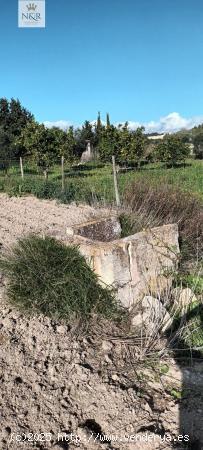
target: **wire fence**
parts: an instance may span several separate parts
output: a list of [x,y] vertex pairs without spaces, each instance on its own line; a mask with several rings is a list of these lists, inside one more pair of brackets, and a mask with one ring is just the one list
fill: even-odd
[[53,165],[46,172],[42,166],[40,167],[29,157],[22,158],[12,158],[7,161],[0,157],[0,192],[6,192],[12,195],[25,195],[29,193],[46,198],[62,198],[63,202],[76,201],[83,201],[87,203],[99,202],[105,205],[110,203],[118,206],[123,203],[126,188],[130,183],[139,180],[145,184],[150,183],[152,187],[155,185],[171,185],[179,189],[193,193],[202,199],[203,194],[202,173],[202,161],[190,160],[186,163],[173,168],[167,168],[161,163],[147,163],[143,161],[140,167],[127,163],[120,166],[116,160],[108,163],[104,163],[100,160],[95,160],[87,162],[76,161],[72,164],[62,157],[57,159]]
[[19,194],[33,193],[38,195],[41,192],[42,197],[54,198],[60,195],[67,198],[71,197],[72,200],[84,200],[89,202],[98,201],[105,203],[113,202],[120,207],[120,199],[118,183],[118,169],[116,165],[115,158],[113,158],[112,163],[105,164],[98,160],[91,161],[86,163],[78,162],[71,164],[62,157],[57,159],[53,165],[47,171],[44,166],[39,167],[33,160],[27,157],[13,158],[7,161],[0,157],[0,190],[10,193]]

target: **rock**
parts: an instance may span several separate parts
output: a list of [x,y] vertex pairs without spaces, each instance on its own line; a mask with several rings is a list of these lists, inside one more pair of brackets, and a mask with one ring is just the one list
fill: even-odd
[[177,265],[179,252],[178,235],[178,228],[177,224],[166,225],[140,232],[125,238],[120,238],[120,232],[117,218],[110,217],[99,221],[88,222],[77,226],[67,230],[69,237],[67,245],[74,244],[79,246],[81,252],[86,258],[89,264],[99,277],[102,283],[113,286],[116,291],[118,300],[127,308],[132,308],[142,296],[150,292],[151,295],[159,295],[164,291],[170,289],[172,285],[172,276],[167,274],[174,271]]
[[179,308],[180,306],[181,310],[183,310],[187,309],[190,304],[194,302],[198,301],[197,298],[194,293],[190,288],[185,288],[183,289],[179,287],[178,287],[172,290],[172,297],[174,301],[175,306]]
[[67,332],[67,328],[64,326],[60,325],[56,327],[56,332],[60,334],[65,334]]
[[144,328],[150,335],[154,331],[156,332],[161,330],[163,332],[167,330],[172,324],[172,320],[169,314],[164,306],[159,299],[151,296],[145,296],[140,303],[139,309],[133,318],[131,322],[133,327],[138,328]]
[[102,341],[102,350],[107,353],[109,353],[112,349],[112,344],[110,342],[106,341]]
[[110,357],[108,356],[110,355],[105,354],[104,359],[107,364],[112,364],[112,361]]
[[117,374],[112,374],[112,376],[111,377],[113,381],[119,381],[119,378]]

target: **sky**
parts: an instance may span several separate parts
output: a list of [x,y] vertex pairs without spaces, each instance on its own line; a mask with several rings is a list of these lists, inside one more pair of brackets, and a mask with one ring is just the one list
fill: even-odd
[[108,111],[113,124],[129,121],[131,129],[143,123],[148,131],[172,131],[182,128],[188,128],[203,121],[203,0],[122,0],[46,0],[46,28],[18,28],[18,0],[1,0],[0,29],[0,97],[17,98],[31,111],[39,122],[45,122],[49,126],[56,123],[63,127],[69,124],[79,125],[86,120],[94,121],[99,110],[103,119]]

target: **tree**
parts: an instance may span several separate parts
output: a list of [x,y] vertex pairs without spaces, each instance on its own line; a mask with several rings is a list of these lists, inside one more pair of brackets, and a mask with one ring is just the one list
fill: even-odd
[[59,127],[53,127],[49,130],[52,135],[53,142],[55,143],[56,149],[56,154],[59,156],[64,156],[65,160],[69,162],[73,162],[74,158],[75,140],[73,127],[72,126],[66,131],[62,131],[64,130],[57,128]]
[[98,112],[97,123],[96,121],[95,130],[95,136],[96,146],[98,150],[98,146],[99,147],[102,135],[102,133],[105,127],[102,124],[101,118],[100,116],[100,112]]
[[174,166],[179,162],[184,161],[188,156],[189,158],[190,150],[189,145],[185,143],[176,135],[166,135],[163,140],[162,142],[157,145],[156,153],[158,159],[167,163],[167,165]]
[[11,99],[10,103],[6,98],[0,98],[0,132],[1,136],[0,141],[0,158],[4,160],[5,165],[8,167],[10,159],[17,156],[21,156],[23,149],[16,145],[16,137],[20,136],[21,132],[29,122],[33,121],[33,115],[26,109],[22,106],[19,100]]
[[103,127],[101,132],[100,141],[98,144],[98,149],[101,160],[105,162],[110,161],[111,161],[113,154],[118,160],[119,154],[119,132],[117,128],[112,125],[111,125],[107,127]]
[[42,124],[33,121],[27,124],[26,128],[24,128],[17,142],[18,145],[25,149],[27,154],[31,155],[38,168],[42,170],[46,180],[48,176],[48,171],[51,166],[57,161],[57,156],[59,155],[58,142],[58,131],[56,134],[56,130],[47,128]]
[[127,162],[128,161],[137,162],[138,164],[139,165],[143,157],[147,141],[147,140],[144,134],[144,127],[140,127],[135,131],[130,131],[128,128],[128,123],[126,122],[124,126],[120,129],[120,145],[121,147],[120,151],[121,157],[122,160]]
[[194,149],[195,157],[201,159],[203,159],[203,131],[200,131],[194,138]]
[[100,112],[98,112],[97,123],[96,124],[96,128],[97,132],[100,132],[102,128],[102,124],[100,114]]
[[10,152],[10,142],[11,144],[10,138],[8,133],[5,133],[5,129],[1,126],[0,127],[0,169],[6,170],[5,171],[6,173],[6,175],[8,170],[10,158],[11,157]]
[[86,150],[87,142],[88,141],[90,141],[93,147],[96,146],[96,136],[93,130],[93,126],[92,125],[89,121],[85,121],[85,123],[83,124],[81,129],[77,129],[75,132],[74,137],[75,135],[75,152],[76,156],[81,157],[82,153]]
[[110,125],[110,120],[109,113],[107,113],[106,118],[106,125],[108,128],[111,124]]

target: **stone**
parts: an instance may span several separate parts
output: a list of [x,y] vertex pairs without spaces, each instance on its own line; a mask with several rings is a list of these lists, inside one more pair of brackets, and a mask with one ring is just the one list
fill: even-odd
[[132,319],[131,323],[133,327],[138,329],[141,328],[146,330],[150,335],[153,331],[157,332],[161,331],[163,332],[167,330],[172,324],[172,320],[169,314],[164,306],[159,299],[155,298],[151,296],[145,296],[138,307],[139,307],[139,310]]
[[143,231],[124,238],[120,238],[120,226],[116,217],[110,217],[98,221],[88,222],[77,226],[67,230],[69,237],[67,241],[67,245],[72,244],[78,245],[82,254],[86,257],[87,261],[99,277],[101,283],[112,286],[116,291],[118,299],[124,307],[131,309],[143,295],[159,296],[166,290],[171,289],[173,278],[171,274],[177,269],[179,251],[178,234],[178,228],[177,224],[170,224]]
[[109,353],[112,349],[112,347],[113,347],[111,343],[107,341],[102,341],[102,350],[105,352]]
[[198,301],[197,298],[194,293],[190,288],[185,288],[183,289],[179,287],[178,287],[172,290],[172,296],[174,303],[177,308],[179,308],[180,306],[181,310],[183,310],[187,309],[189,305],[190,305],[193,303]]
[[67,333],[67,327],[63,326],[64,325],[60,325],[56,327],[56,332],[60,334],[64,334]]

